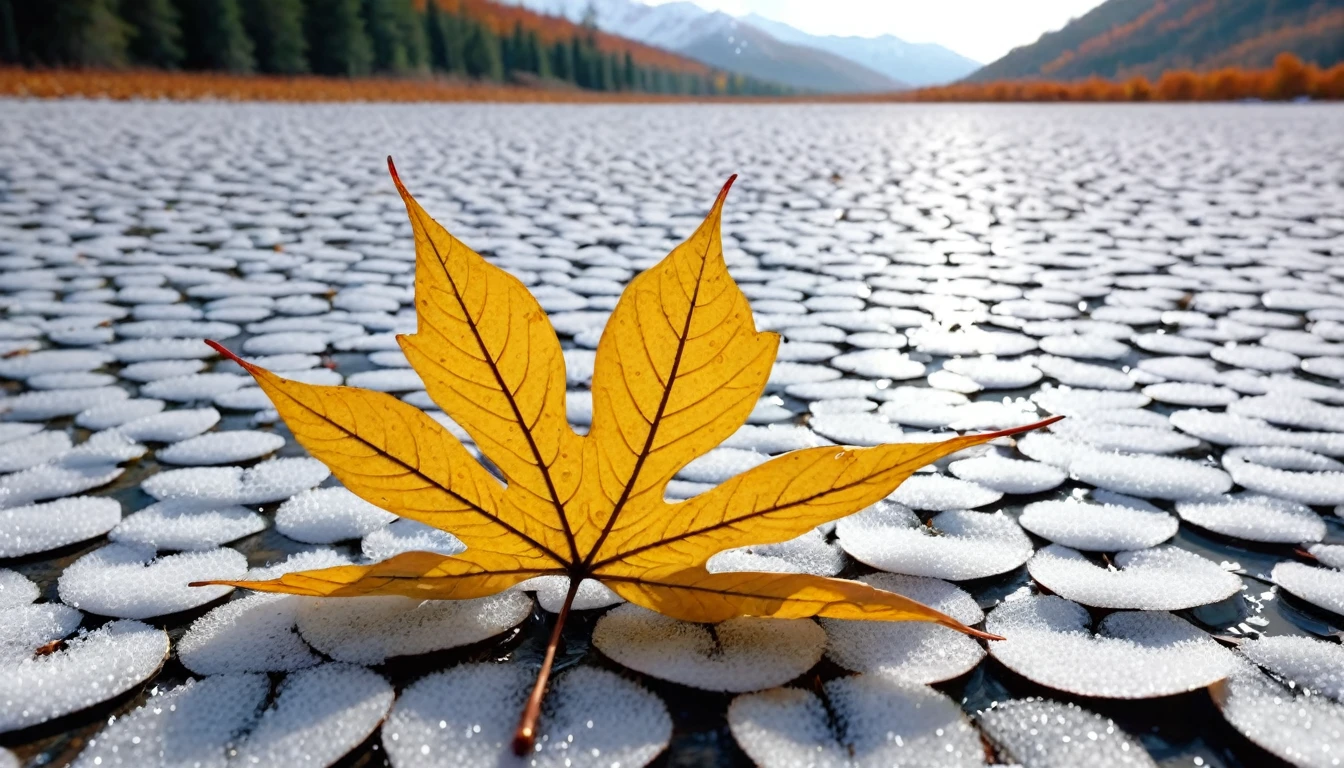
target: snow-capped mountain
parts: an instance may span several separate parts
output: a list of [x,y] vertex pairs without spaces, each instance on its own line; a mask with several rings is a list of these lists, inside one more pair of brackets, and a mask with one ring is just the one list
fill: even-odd
[[628,0],[503,0],[539,12],[582,21],[591,8],[596,26],[604,31],[676,52],[718,68],[810,91],[833,92],[865,92],[897,90],[906,87],[904,83],[837,54],[811,46],[784,41],[754,25],[721,12],[707,11],[690,2],[682,1],[653,6]]
[[919,87],[949,83],[965,77],[981,67],[980,63],[940,45],[929,43],[910,43],[892,35],[867,38],[854,36],[822,36],[809,34],[784,23],[750,13],[741,20],[757,27],[784,42],[816,48],[829,52],[865,66],[894,79]]

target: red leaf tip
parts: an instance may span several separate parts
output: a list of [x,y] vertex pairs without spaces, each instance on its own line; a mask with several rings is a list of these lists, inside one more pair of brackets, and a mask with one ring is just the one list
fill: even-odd
[[396,183],[400,184],[400,180],[392,156],[388,154],[387,159],[388,170]]
[[216,341],[207,339],[205,343],[221,355],[230,360],[242,366],[246,369],[251,370],[252,366],[241,358]]
[[722,205],[726,198],[732,186],[738,177],[738,174],[732,174],[727,180],[721,189],[716,199],[715,207]]

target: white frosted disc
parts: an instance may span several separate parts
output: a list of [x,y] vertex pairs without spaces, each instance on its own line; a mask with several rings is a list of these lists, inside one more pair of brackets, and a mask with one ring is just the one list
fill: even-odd
[[680,479],[693,482],[718,484],[764,463],[769,457],[755,451],[736,448],[715,448],[689,462],[676,476]]
[[1073,500],[1035,502],[1026,506],[1018,521],[1026,530],[1056,543],[1079,550],[1111,552],[1148,548],[1175,536],[1179,526],[1178,518],[1145,504],[1094,504]]
[[251,378],[242,374],[209,372],[152,381],[141,386],[141,395],[169,401],[186,403],[202,400],[209,400],[220,394],[237,389],[249,383]]
[[[522,591],[533,591],[541,608],[549,613],[557,613],[561,610],[571,582],[568,577],[559,575],[545,575],[533,577],[518,583],[512,589]],[[590,610],[603,608],[623,602],[625,600],[617,595],[611,589],[594,579],[584,579],[580,584],[571,608],[575,610]]]
[[321,462],[310,458],[280,458],[266,461],[245,470],[237,467],[212,467],[190,468],[159,472],[142,482],[141,488],[156,499],[189,502],[212,507],[224,504],[252,505],[277,501],[316,486],[331,473]]
[[1333,642],[1326,642],[1303,636],[1288,635],[1284,636],[1264,636],[1243,641],[1237,649],[1253,662],[1298,687],[1324,695],[1338,702],[1344,702],[1344,646]]
[[42,500],[72,495],[108,484],[123,474],[124,469],[112,464],[100,464],[69,466],[57,464],[44,464],[33,468],[0,477],[0,509],[18,507]]
[[1204,500],[1178,502],[1175,509],[1183,520],[1219,534],[1247,540],[1274,543],[1297,543],[1319,541],[1326,535],[1325,521],[1309,508],[1301,504],[1252,493],[1225,494],[1225,495]]
[[[440,766],[507,765],[522,761],[514,757],[510,747],[516,722],[534,681],[535,669],[517,664],[466,664],[422,678],[405,689],[383,727],[381,739],[393,768],[436,768]],[[538,768],[642,768],[666,748],[672,734],[672,721],[662,701],[638,684],[609,671],[579,666],[554,677],[542,705],[535,751],[526,758],[526,764]]]
[[275,701],[264,713],[255,727],[238,746],[230,765],[251,766],[304,766],[323,768],[335,762],[367,739],[387,714],[394,700],[394,689],[383,677],[366,669],[345,664],[331,663],[291,673],[280,684]]
[[109,534],[109,539],[116,542],[148,546],[158,550],[208,550],[264,530],[267,519],[243,506],[223,506],[213,509],[202,509],[195,504],[168,501],[155,503],[124,518]]
[[705,690],[724,691],[752,691],[779,685],[804,673],[821,659],[826,640],[825,632],[812,620],[786,620],[748,617],[732,619],[709,628],[703,625],[680,621],[631,604],[624,604],[604,614],[593,629],[593,645],[618,663],[649,675]]
[[841,445],[870,446],[886,443],[906,442],[907,440],[901,428],[891,424],[881,415],[867,413],[840,413],[811,416],[807,424],[814,432]]
[[956,477],[1002,493],[1020,495],[1035,494],[1054,488],[1063,483],[1067,476],[1063,470],[1045,463],[1008,458],[991,452],[983,456],[955,461],[948,466],[948,470]]
[[1197,498],[1223,493],[1232,487],[1232,479],[1224,471],[1191,460],[1160,456],[1097,453],[1084,455],[1071,463],[1070,470],[1074,477],[1102,489],[1144,498],[1154,498],[1178,500]]
[[270,671],[286,671],[316,665],[320,659],[299,636],[295,628],[296,615],[301,603],[300,597],[280,594],[253,593],[219,606],[195,621],[177,645],[178,658],[186,668],[198,674],[210,675]]
[[397,519],[395,516],[362,499],[343,487],[311,489],[297,494],[280,505],[275,516],[277,530],[290,538],[307,543],[330,543],[363,537]]
[[[1344,544],[1312,544],[1307,547],[1308,553],[1315,557],[1324,566],[1335,569],[1344,569]],[[1335,514],[1339,516],[1338,509]]]
[[38,724],[97,704],[115,697],[146,680],[157,671],[169,653],[169,642],[166,632],[137,621],[120,620],[111,622],[93,631],[71,639],[64,648],[47,655],[28,658],[13,664],[5,663],[0,671],[5,680],[5,695],[0,698],[0,733]]
[[888,572],[958,581],[985,577],[1009,571],[1025,563],[1033,552],[1031,541],[1013,519],[1003,514],[953,510],[937,514],[926,527],[908,508],[888,502],[881,502],[863,511],[837,521],[836,531],[841,547],[856,559]]
[[165,406],[164,401],[148,398],[138,398],[92,408],[80,412],[75,419],[76,425],[92,430],[101,430],[121,426],[131,421],[161,412]]
[[992,708],[978,714],[977,719],[982,730],[1004,759],[1029,768],[1156,768],[1156,764],[1137,740],[1127,734],[1109,719],[1088,711],[1071,702],[1064,703],[1041,699],[1026,699],[998,703]]
[[1245,661],[1241,661],[1228,679],[1211,690],[1212,697],[1229,724],[1255,744],[1293,765],[1305,768],[1330,768],[1339,764],[1344,748],[1344,706],[1319,696],[1301,695],[1277,683]]
[[979,768],[985,765],[984,749],[978,735],[954,701],[931,688],[874,675],[861,675],[834,679],[824,684],[825,703],[812,691],[795,688],[780,688],[736,697],[728,709],[728,723],[736,741],[760,768],[795,768],[799,766],[873,768],[896,766],[925,766],[932,768]]
[[1247,460],[1229,450],[1222,458],[1223,465],[1236,483],[1248,489],[1289,501],[1313,505],[1334,505],[1344,503],[1344,471],[1294,471],[1267,466]]
[[363,664],[378,664],[391,657],[419,654],[471,644],[498,635],[519,624],[531,614],[532,599],[521,592],[507,591],[492,596],[470,600],[423,600],[394,596],[339,598],[307,598],[299,609],[297,624],[300,633],[309,644],[333,659]]
[[1325,568],[1318,568],[1295,562],[1283,562],[1274,566],[1271,577],[1275,583],[1288,592],[1318,607],[1344,616],[1344,571]]
[[121,505],[116,499],[86,496],[61,499],[50,502],[0,510],[0,557],[15,557],[42,552],[97,537],[109,531],[121,521]]
[[158,690],[139,708],[118,718],[92,738],[73,764],[74,768],[140,768],[172,768],[176,766],[192,766],[196,768],[226,768],[228,749],[237,734],[247,729],[259,715],[271,687],[265,676],[254,674],[219,676],[188,682],[168,690]]
[[406,552],[425,551],[448,555],[458,554],[466,549],[465,545],[452,534],[409,519],[403,518],[369,532],[361,541],[361,550],[364,557],[372,561],[381,561]]
[[712,556],[706,564],[706,569],[713,573],[754,571],[784,573],[805,573],[824,576],[834,576],[842,570],[846,562],[846,558],[836,545],[828,542],[819,529],[814,529],[788,541],[763,545],[754,545],[722,551]]
[[1095,636],[1091,630],[1091,619],[1084,607],[1056,596],[1029,596],[1000,604],[986,618],[986,631],[1006,637],[1005,641],[990,641],[989,652],[1008,668],[1041,685],[1084,696],[1125,699],[1155,698],[1202,688],[1225,677],[1232,670],[1233,656],[1208,635],[1171,614],[1158,612],[1116,612],[1099,622]]
[[125,400],[130,396],[127,391],[115,386],[89,388],[59,389],[25,392],[0,401],[0,412],[6,419],[16,421],[40,421],[63,416],[70,416],[91,408]]
[[65,637],[77,629],[84,617],[77,609],[57,603],[41,603],[21,605],[0,609],[0,667],[30,658],[35,650],[48,643]]
[[[1200,440],[1172,430],[1163,419],[1162,428],[1112,423],[1092,418],[1068,418],[1051,426],[1051,432],[1086,444],[1100,451],[1119,451],[1139,453],[1166,454],[1183,452],[1197,447]],[[1124,411],[1099,412],[1093,415],[1125,413]],[[1143,411],[1133,411],[1137,413],[1148,413]]]
[[207,366],[204,361],[196,359],[184,360],[152,360],[130,364],[121,369],[120,376],[125,379],[138,382],[145,382],[188,375],[202,371]]
[[195,466],[228,464],[256,459],[274,452],[284,446],[285,438],[273,433],[250,430],[231,430],[204,434],[182,441],[158,450],[155,457],[162,463]]
[[1060,597],[1089,606],[1113,609],[1160,610],[1175,611],[1218,602],[1235,594],[1243,587],[1240,578],[1201,556],[1172,546],[1122,552],[1116,555],[1112,570],[1095,563],[1077,551],[1053,543],[1038,551],[1027,566],[1032,578]]
[[916,510],[940,511],[975,508],[990,504],[1002,498],[1003,493],[967,480],[931,473],[920,473],[907,477],[887,499]]
[[0,609],[26,605],[36,600],[40,594],[38,586],[20,573],[7,569],[0,569]]
[[220,419],[220,413],[212,407],[197,409],[178,409],[144,416],[133,420],[118,427],[118,431],[135,440],[151,442],[176,442],[185,440],[200,434],[214,426]]
[[246,571],[246,558],[239,552],[225,548],[201,552],[189,552],[156,558],[153,548],[136,545],[110,544],[80,558],[65,569],[58,581],[58,589],[62,602],[98,615],[140,619],[175,613],[208,603],[230,592],[234,588],[226,586],[189,587],[188,583],[197,581],[241,578]]
[[[930,684],[949,680],[970,671],[985,655],[984,649],[972,638],[949,628],[927,622],[877,622],[824,619],[819,620],[828,637],[826,655],[842,667],[859,672],[880,674],[914,683]],[[983,620],[984,614],[971,596],[956,586],[942,580],[892,574],[875,574],[859,579],[870,586],[910,598],[951,616],[964,624],[973,625]]]
[[0,473],[10,473],[45,463],[59,457],[72,447],[72,440],[64,431],[46,430],[0,444]]

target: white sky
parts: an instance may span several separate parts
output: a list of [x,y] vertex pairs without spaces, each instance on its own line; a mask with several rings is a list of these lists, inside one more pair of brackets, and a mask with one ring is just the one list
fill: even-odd
[[[1100,4],[1101,0],[694,0],[699,6],[738,15],[754,12],[816,35],[846,35],[873,36],[891,34],[911,42],[935,42],[984,64],[996,59],[1014,47],[1033,42],[1044,32],[1058,29],[1070,20]],[[672,0],[643,0],[651,4],[660,4]]]

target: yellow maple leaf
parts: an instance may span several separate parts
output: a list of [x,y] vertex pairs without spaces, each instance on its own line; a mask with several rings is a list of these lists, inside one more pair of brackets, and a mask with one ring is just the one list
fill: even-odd
[[297,440],[358,496],[394,514],[451,532],[468,547],[456,556],[411,551],[380,563],[291,573],[269,581],[205,582],[310,596],[402,595],[428,600],[488,597],[536,575],[567,575],[570,587],[514,744],[521,753],[531,748],[537,714],[562,627],[581,579],[597,579],[630,602],[688,622],[718,622],[740,616],[934,622],[968,634],[993,638],[913,600],[853,581],[804,574],[708,572],[704,564],[718,551],[747,545],[783,542],[883,499],[918,468],[962,449],[1049,423],[931,443],[889,444],[866,448],[828,446],[799,450],[773,459],[689,500],[668,503],[665,486],[688,462],[719,444],[744,424],[766,385],[780,340],[775,333],[757,332],[749,303],[726,269],[720,238],[721,213],[732,179],[724,186],[706,219],[689,239],[626,286],[595,352],[592,426],[586,437],[576,434],[567,422],[565,366],[560,343],[544,311],[520,280],[492,265],[430,218],[401,183],[389,157],[389,168],[410,216],[416,248],[415,295],[418,331],[397,338],[433,401],[467,431],[503,477],[502,484],[445,428],[422,411],[385,393],[291,381],[210,345],[247,369],[270,398]]

